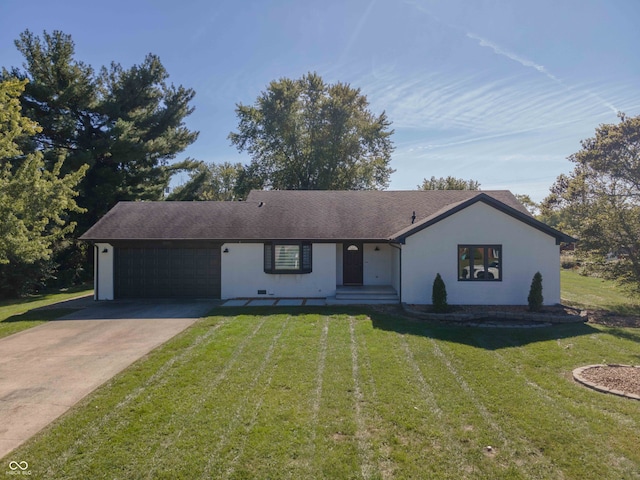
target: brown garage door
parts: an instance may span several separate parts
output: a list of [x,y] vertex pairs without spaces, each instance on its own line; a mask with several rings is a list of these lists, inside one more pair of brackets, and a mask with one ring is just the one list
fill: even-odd
[[115,298],[220,298],[221,288],[220,245],[208,245],[204,247],[160,247],[138,246],[116,247],[115,252]]

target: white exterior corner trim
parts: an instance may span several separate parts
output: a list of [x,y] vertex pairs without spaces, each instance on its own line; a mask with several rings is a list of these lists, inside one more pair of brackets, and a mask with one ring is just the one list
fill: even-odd
[[96,243],[94,253],[94,300],[114,300],[114,247],[108,243]]

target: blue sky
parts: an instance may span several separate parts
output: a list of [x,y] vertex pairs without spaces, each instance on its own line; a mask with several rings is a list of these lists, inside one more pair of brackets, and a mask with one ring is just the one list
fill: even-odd
[[[312,70],[331,83],[342,81],[359,88],[368,97],[373,113],[386,112],[395,129],[391,189],[414,189],[425,177],[450,175],[480,181],[482,189],[509,189],[541,201],[558,175],[573,169],[567,157],[580,149],[580,141],[593,135],[599,123],[617,123],[617,110],[631,116],[640,115],[640,58],[636,49],[640,43],[640,1],[636,0],[336,0],[314,1],[184,0],[99,2],[35,0],[0,0],[0,67],[20,66],[23,60],[12,43],[25,28],[37,34],[58,29],[73,36],[76,46],[76,58],[97,68],[115,61],[126,67],[142,62],[147,52],[159,55],[173,82],[196,90],[195,111],[186,121],[188,127],[201,133],[198,140],[183,155],[210,162],[248,162],[250,158],[231,147],[226,135],[237,127],[235,104],[251,104],[270,81],[284,77],[297,78]],[[187,179],[185,174],[173,184]]]

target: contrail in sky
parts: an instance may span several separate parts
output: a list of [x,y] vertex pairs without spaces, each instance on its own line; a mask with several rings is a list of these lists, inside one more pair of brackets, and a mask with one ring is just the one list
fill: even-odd
[[[478,42],[481,47],[486,47],[492,49],[495,54],[500,55],[517,62],[526,67],[534,69],[560,85],[567,90],[572,90],[572,87],[567,86],[563,81],[548,71],[544,66],[522,57],[512,52],[505,49],[497,44],[475,34],[467,31],[466,36]],[[586,89],[585,92],[588,96],[592,97],[617,114],[618,110],[615,106],[598,95]]]

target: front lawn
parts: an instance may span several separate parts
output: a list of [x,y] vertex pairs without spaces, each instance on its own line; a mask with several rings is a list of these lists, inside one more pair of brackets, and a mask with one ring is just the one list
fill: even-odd
[[638,363],[639,330],[609,328],[582,324],[530,329],[465,328],[435,326],[372,310],[325,309],[233,310],[220,309],[108,382],[61,419],[2,460],[5,467],[9,461],[27,461],[33,478],[179,479],[183,478],[290,479],[407,478],[416,479],[507,478],[564,479],[640,478],[640,405],[637,401],[599,393],[576,384],[570,376],[573,368],[597,362]]
[[63,307],[50,310],[40,310],[40,308],[68,300],[77,297],[91,294],[92,290],[87,288],[87,286],[78,286],[67,289],[35,295],[31,295],[22,299],[0,300],[0,338],[10,335],[64,315],[73,311]]

